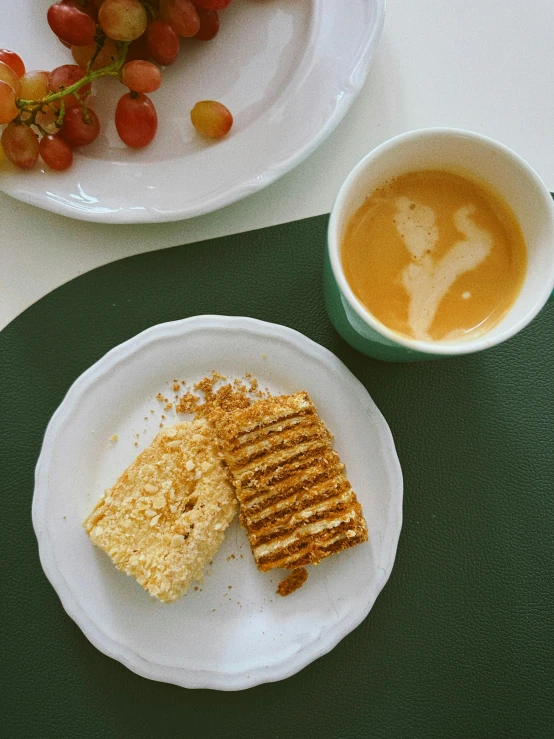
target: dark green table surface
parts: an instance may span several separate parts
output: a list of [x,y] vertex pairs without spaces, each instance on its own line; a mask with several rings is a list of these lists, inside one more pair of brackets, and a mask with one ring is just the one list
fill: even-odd
[[[0,461],[2,492],[2,709],[0,729],[4,737],[116,737],[120,739],[143,737],[438,737],[554,737],[554,388],[554,304],[549,304],[529,328],[501,347],[464,358],[409,365],[392,365],[366,359],[337,337],[323,309],[321,275],[326,216],[255,232],[133,257],[85,274],[40,300],[0,333]],[[366,386],[392,428],[405,478],[404,523],[393,574],[366,621],[331,652],[290,679],[237,693],[190,691],[140,678],[93,648],[66,614],[41,569],[31,522],[33,471],[47,422],[75,378],[112,347],[153,324],[203,313],[251,316],[293,327],[335,352]]]

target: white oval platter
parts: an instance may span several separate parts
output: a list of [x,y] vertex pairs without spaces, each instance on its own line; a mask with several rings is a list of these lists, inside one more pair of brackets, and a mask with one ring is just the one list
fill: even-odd
[[[221,14],[220,32],[212,42],[182,39],[179,59],[164,71],[162,88],[150,95],[158,111],[159,129],[154,142],[142,150],[129,150],[118,138],[113,118],[116,103],[125,90],[116,79],[102,79],[96,82],[94,106],[101,120],[102,132],[94,143],[77,151],[72,168],[59,174],[38,163],[32,171],[22,171],[5,164],[0,168],[0,190],[22,201],[72,218],[109,223],[163,222],[188,218],[216,210],[263,188],[293,168],[317,148],[341,120],[364,83],[383,25],[386,0],[235,0]],[[59,43],[46,24],[46,11],[52,0],[2,0],[2,46],[18,52],[29,69],[51,69],[61,64],[73,63],[70,52]],[[188,114],[198,100],[216,99],[230,108],[235,120],[231,133],[223,140],[210,143],[195,133]]]

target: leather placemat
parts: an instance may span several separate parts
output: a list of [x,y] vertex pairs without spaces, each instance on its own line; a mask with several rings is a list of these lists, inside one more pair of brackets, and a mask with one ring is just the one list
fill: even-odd
[[[0,461],[4,528],[2,546],[3,735],[9,737],[115,737],[123,739],[151,736],[224,737],[387,737],[518,737],[551,737],[554,724],[554,608],[554,389],[554,304],[549,304],[529,328],[502,346],[477,355],[419,364],[386,364],[363,357],[339,339],[326,315],[322,295],[322,262],[327,216],[133,257],[96,269],[55,290],[23,313],[0,334]],[[47,422],[75,378],[112,347],[156,323],[206,313],[245,315],[291,326],[335,352],[364,384],[388,421],[395,439],[405,478],[404,524],[393,574],[366,621],[331,652],[291,678],[238,693],[187,690],[141,678],[93,648],[63,610],[40,567],[30,516],[34,468]]]

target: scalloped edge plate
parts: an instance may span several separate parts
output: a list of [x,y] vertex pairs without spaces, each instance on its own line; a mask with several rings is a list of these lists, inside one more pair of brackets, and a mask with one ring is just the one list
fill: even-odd
[[[191,688],[235,690],[287,678],[330,650],[365,618],[391,573],[402,523],[402,474],[388,425],[362,385],[333,353],[290,328],[245,317],[199,316],[155,326],[114,348],[76,380],[48,425],[36,470],[32,515],[42,566],[67,612],[95,647],[142,676]],[[370,541],[334,556],[313,567],[305,587],[286,598],[274,597],[276,582],[272,573],[260,573],[255,567],[245,535],[235,518],[200,592],[190,592],[174,604],[163,606],[147,595],[134,580],[117,571],[105,554],[93,547],[80,524],[99,496],[136,455],[135,434],[164,382],[180,376],[194,381],[214,368],[231,376],[250,372],[275,393],[307,389],[335,438],[335,446],[344,461],[368,522]],[[159,424],[141,436],[141,444],[147,445]],[[120,434],[116,445],[107,440],[115,430]],[[194,643],[183,640],[182,634],[195,634]]]

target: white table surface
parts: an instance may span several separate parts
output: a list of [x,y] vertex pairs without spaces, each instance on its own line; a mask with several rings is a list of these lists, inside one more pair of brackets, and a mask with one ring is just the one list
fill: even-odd
[[[217,212],[191,220],[165,224],[108,226],[75,221],[26,205],[0,193],[0,329],[32,303],[61,284],[93,268],[133,254],[255,229],[329,212],[338,189],[351,168],[366,153],[385,140],[404,131],[429,126],[452,126],[473,130],[495,138],[517,151],[534,167],[550,189],[554,191],[554,1],[550,0],[388,0],[386,22],[378,51],[362,93],[335,132],[306,162],[265,190]],[[16,19],[2,19],[1,30]],[[8,45],[0,37],[0,46]]]

